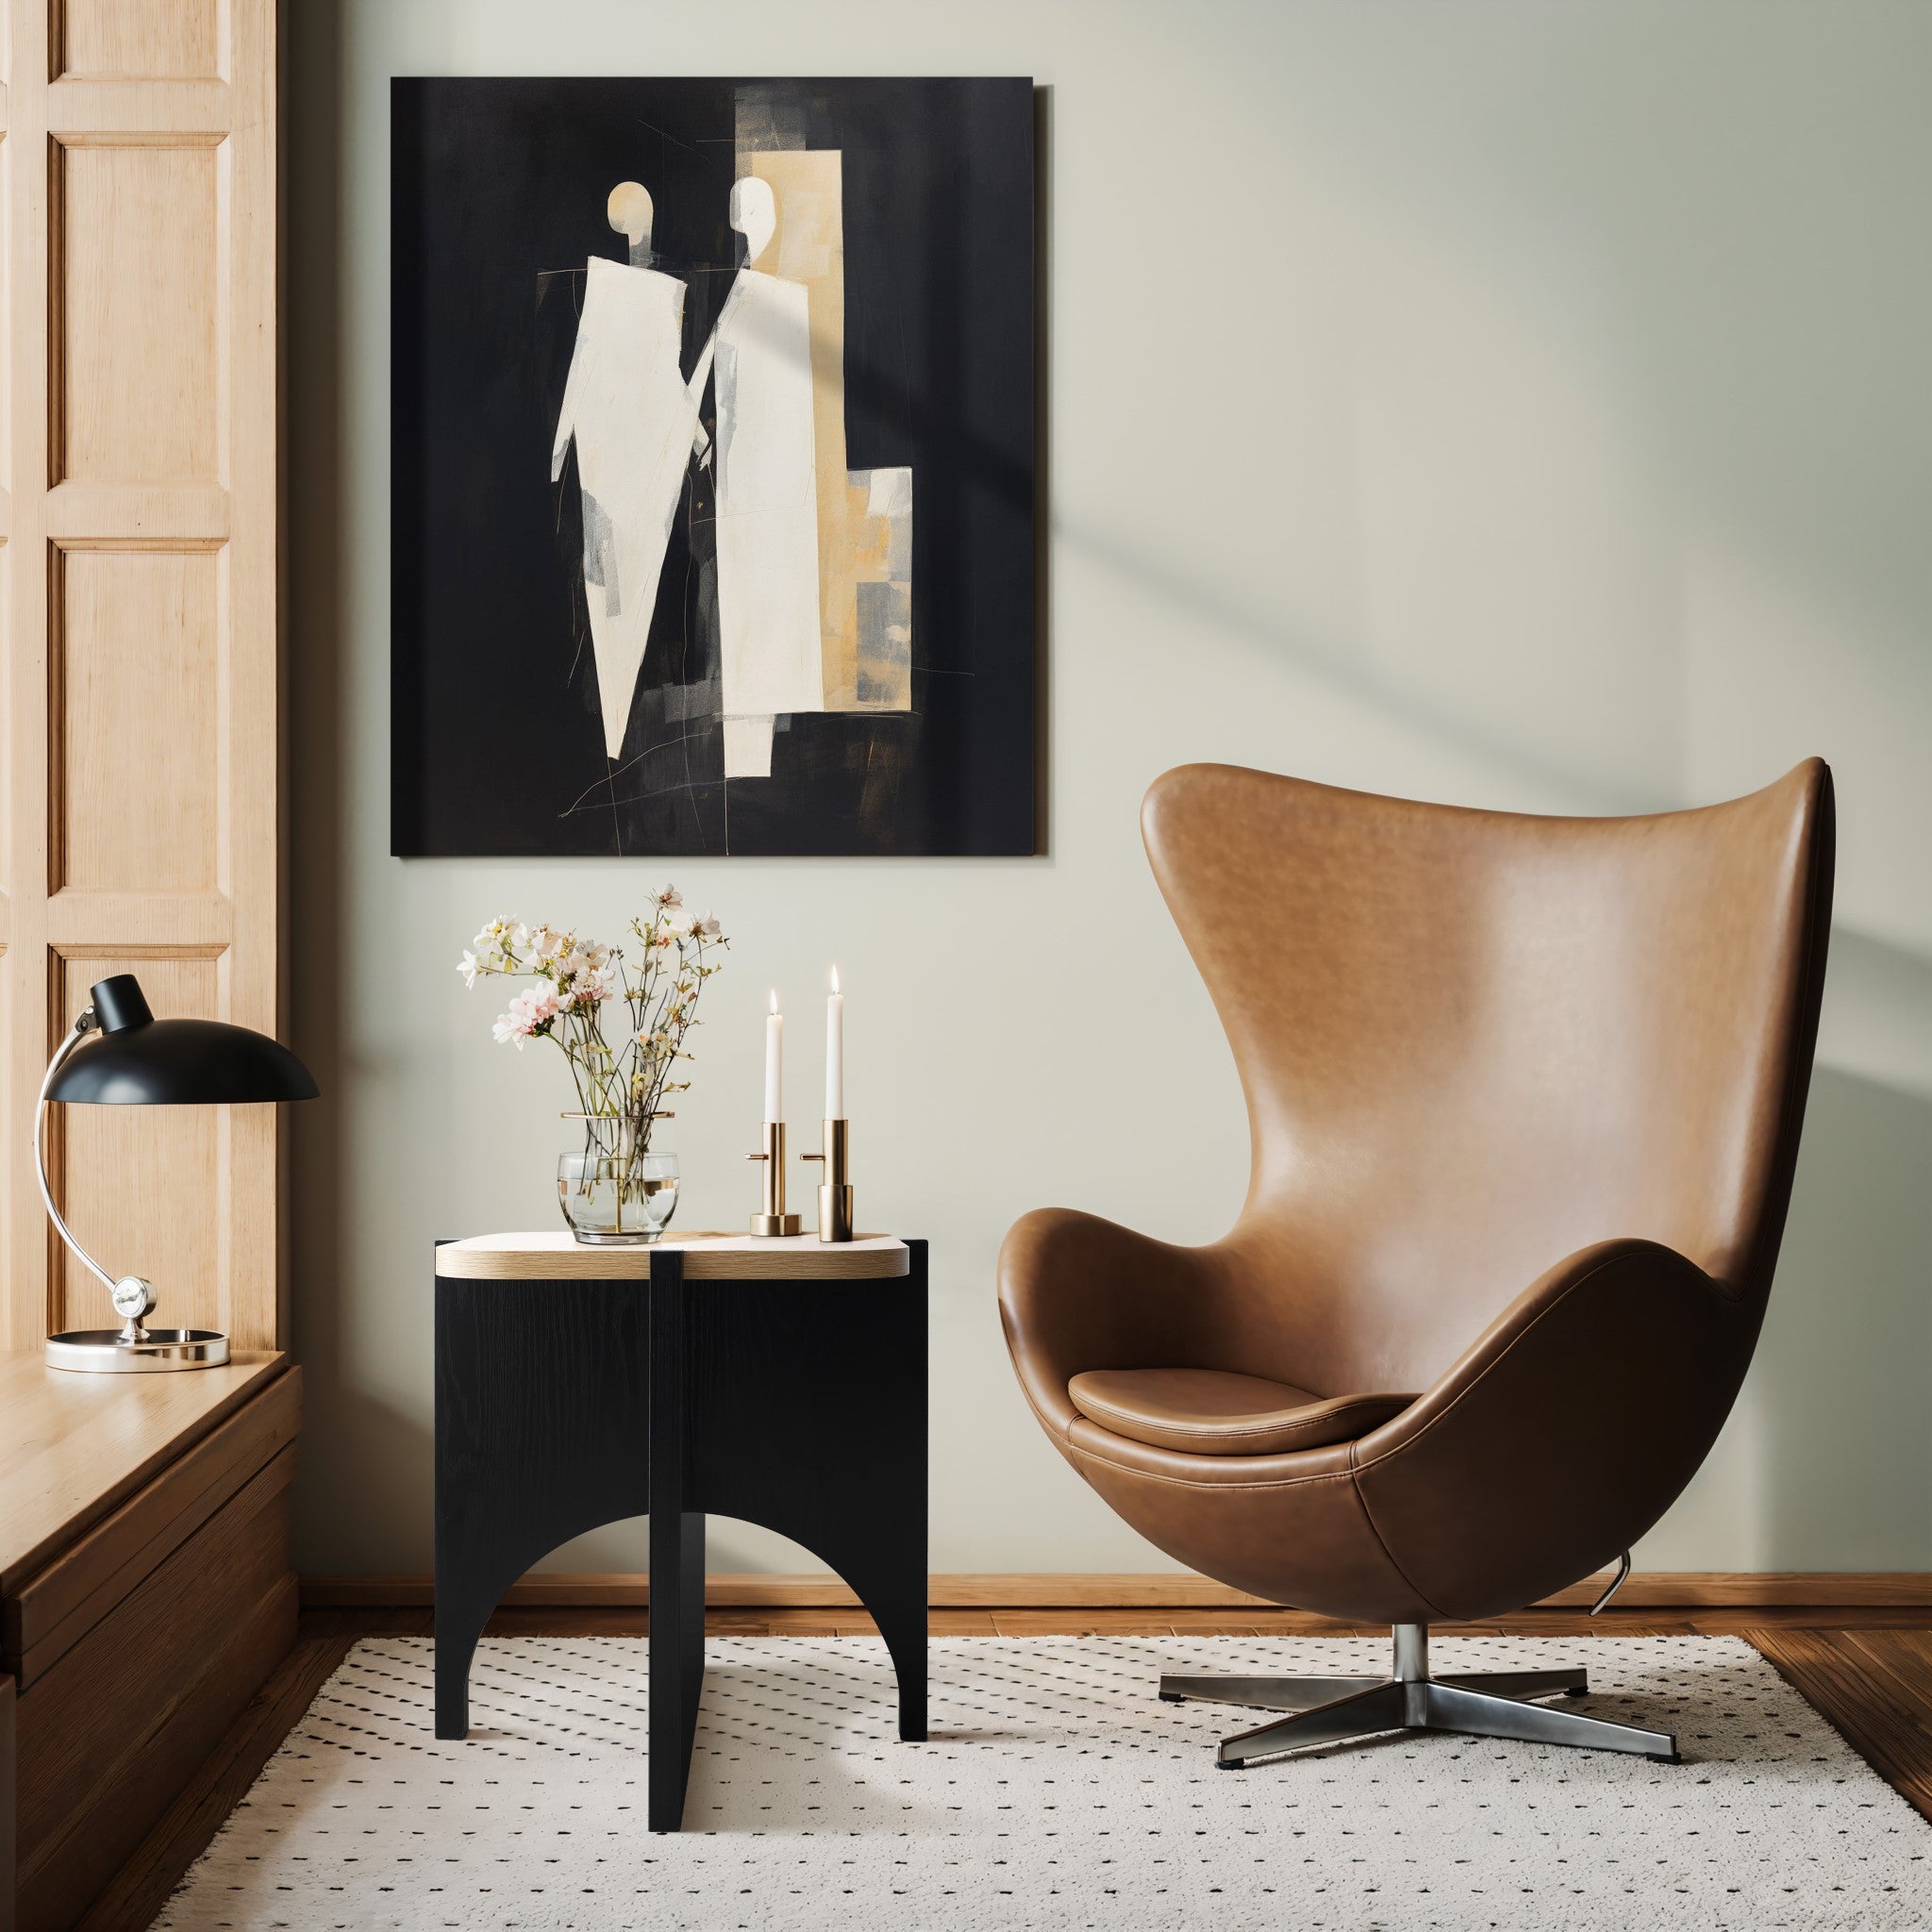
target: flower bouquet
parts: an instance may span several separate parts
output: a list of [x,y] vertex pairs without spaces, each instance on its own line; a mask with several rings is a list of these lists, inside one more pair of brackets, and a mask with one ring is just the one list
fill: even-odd
[[482,928],[458,964],[467,987],[490,975],[531,980],[492,1024],[495,1040],[521,1049],[528,1040],[547,1041],[564,1054],[575,1082],[580,1108],[563,1117],[584,1123],[584,1150],[563,1156],[558,1166],[559,1198],[567,1223],[581,1242],[629,1242],[657,1241],[675,1211],[677,1182],[676,1156],[651,1148],[655,1124],[674,1116],[661,1103],[691,1084],[672,1078],[678,1061],[694,1058],[684,1045],[706,981],[722,968],[711,957],[728,944],[715,917],[686,915],[678,890],[669,886],[653,896],[647,916],[631,920],[626,942],[615,946],[541,924],[498,919]]

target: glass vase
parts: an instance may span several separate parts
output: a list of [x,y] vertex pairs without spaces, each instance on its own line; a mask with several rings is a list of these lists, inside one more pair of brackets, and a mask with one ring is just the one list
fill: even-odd
[[597,1245],[624,1245],[654,1242],[661,1237],[675,1209],[678,1183],[677,1156],[650,1149],[647,1135],[641,1141],[635,1122],[625,1116],[566,1115],[583,1124],[582,1149],[559,1157],[558,1177],[560,1208],[576,1242]]

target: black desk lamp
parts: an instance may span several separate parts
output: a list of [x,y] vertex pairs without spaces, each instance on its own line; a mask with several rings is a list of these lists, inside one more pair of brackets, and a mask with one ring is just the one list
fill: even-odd
[[[52,1224],[71,1250],[106,1288],[126,1325],[120,1329],[75,1330],[48,1338],[44,1351],[49,1367],[92,1372],[163,1371],[220,1365],[228,1359],[228,1337],[214,1330],[146,1328],[142,1320],[157,1306],[154,1287],[137,1274],[113,1279],[78,1243],[55,1204],[45,1166],[43,1123],[49,1102],[132,1105],[228,1104],[289,1101],[317,1097],[318,1088],[305,1066],[276,1041],[244,1027],[203,1019],[155,1020],[134,974],[116,974],[92,987],[91,1000],[50,1061],[37,1105],[34,1142],[39,1187]],[[77,1058],[75,1051],[95,1031],[99,1041]]]

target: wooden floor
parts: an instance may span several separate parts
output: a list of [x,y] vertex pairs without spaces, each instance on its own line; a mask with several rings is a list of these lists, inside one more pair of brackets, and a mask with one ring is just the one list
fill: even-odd
[[[1932,1608],[1724,1608],[1666,1611],[1613,1608],[1593,1621],[1575,1608],[1525,1611],[1480,1624],[1442,1626],[1442,1634],[1569,1637],[1738,1635],[1752,1642],[1911,1805],[1932,1821]],[[200,1774],[82,1922],[82,1932],[133,1932],[145,1927],[358,1638],[432,1634],[429,1608],[306,1609],[297,1644]],[[1381,1636],[1387,1626],[1350,1624],[1289,1610],[934,1609],[934,1636],[1193,1635]],[[488,1627],[491,1635],[641,1637],[649,1617],[642,1608],[532,1608],[503,1609]],[[707,1627],[718,1635],[874,1635],[871,1619],[854,1611],[724,1607],[710,1610]]]

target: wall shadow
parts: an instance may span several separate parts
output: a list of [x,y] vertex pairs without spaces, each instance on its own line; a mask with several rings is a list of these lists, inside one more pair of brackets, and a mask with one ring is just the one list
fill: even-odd
[[1742,1416],[1753,1445],[1754,1541],[1758,1563],[1767,1569],[1932,1570],[1932,1405],[1926,1397],[1927,1364],[1932,1362],[1932,1102],[1823,1065],[1815,1073],[1787,1233]]
[[291,1347],[305,1373],[305,1447],[295,1491],[297,1568],[317,1541],[354,1545],[358,1497],[380,1494],[387,1522],[431,1521],[431,1437],[424,1424],[358,1387],[343,1368],[355,1303],[345,1273],[346,1160],[350,1124],[342,1003],[346,854],[343,828],[347,675],[342,589],[350,575],[344,524],[346,397],[344,291],[343,12],[334,6],[282,8],[283,434],[285,708],[288,737],[289,1032],[295,1050],[319,1074],[321,1098],[291,1112]]

